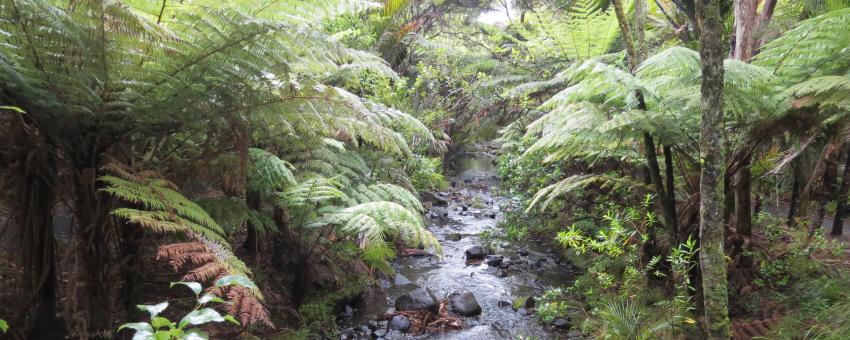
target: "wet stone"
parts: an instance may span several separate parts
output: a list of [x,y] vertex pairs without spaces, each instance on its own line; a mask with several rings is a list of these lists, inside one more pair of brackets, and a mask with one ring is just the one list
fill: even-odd
[[388,327],[389,329],[403,331],[408,329],[412,325],[409,319],[401,315],[395,315],[390,321]]
[[517,310],[517,313],[522,316],[526,316],[528,313],[527,309],[523,308],[521,308]]
[[404,276],[400,274],[396,273],[394,281],[396,286],[400,286],[412,284],[414,282],[412,282]]
[[452,311],[462,316],[473,316],[481,313],[481,308],[474,294],[469,291],[462,291],[458,290],[448,296],[449,301]]
[[376,330],[372,333],[374,337],[380,338],[386,335],[387,333],[388,332],[384,329],[379,329],[377,330]]
[[451,233],[446,236],[446,240],[456,242],[461,240],[462,239],[462,235],[458,233]]
[[571,326],[571,324],[569,320],[565,318],[559,318],[552,321],[552,326],[558,329],[565,330],[565,329],[569,329]]
[[465,253],[467,260],[482,260],[486,256],[486,252],[484,250],[481,246],[475,246],[466,250]]
[[497,302],[497,306],[500,308],[508,308],[512,307],[512,304],[508,301],[501,300]]
[[340,314],[341,317],[344,318],[348,319],[353,317],[354,313],[354,309],[351,307],[347,305],[346,305]]
[[529,253],[527,249],[520,249],[519,251],[518,249],[518,254],[520,254],[522,256],[528,256]]
[[437,306],[437,302],[433,295],[425,289],[420,287],[398,297],[395,302],[396,310],[400,311],[421,310],[436,310]]
[[486,263],[490,266],[500,266],[500,265],[503,261],[504,257],[500,255],[487,255],[485,258]]

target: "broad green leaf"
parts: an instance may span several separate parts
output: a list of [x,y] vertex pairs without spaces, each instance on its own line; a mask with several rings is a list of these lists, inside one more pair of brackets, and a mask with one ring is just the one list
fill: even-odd
[[211,294],[204,294],[198,301],[198,303],[202,305],[211,302],[222,303],[226,302],[224,300],[219,297],[216,296]]
[[225,321],[225,318],[217,311],[211,308],[204,308],[202,309],[193,311],[185,316],[180,322],[179,327],[183,328],[188,325],[200,325],[205,324],[211,322],[220,322]]
[[158,329],[164,327],[166,327],[173,328],[173,324],[169,319],[162,317],[155,316],[157,317],[151,317],[151,323],[150,323],[153,328]]
[[154,305],[137,305],[137,306],[140,310],[145,311],[149,313],[151,318],[155,317],[156,316],[168,307],[169,303],[167,301]]
[[3,333],[7,332],[7,331],[9,328],[8,324],[5,320],[1,319],[0,320],[0,331],[4,332]]
[[202,331],[197,329],[192,329],[186,333],[183,339],[186,340],[206,340],[208,339],[208,335]]
[[203,288],[201,284],[196,282],[173,282],[169,285],[172,289],[175,285],[181,285],[185,286],[189,288],[193,291],[195,295],[199,295]]
[[142,322],[137,323],[131,323],[123,324],[118,328],[118,332],[119,331],[126,328],[132,329],[136,331],[133,336],[132,340],[147,340],[154,339],[154,331],[150,324]]
[[234,285],[238,285],[243,286],[249,288],[257,288],[253,281],[243,276],[233,275],[228,275],[216,281],[215,286],[218,287]]
[[175,337],[171,336],[174,334],[171,330],[160,330],[162,331],[158,331],[153,335],[153,339],[158,340],[170,340]]

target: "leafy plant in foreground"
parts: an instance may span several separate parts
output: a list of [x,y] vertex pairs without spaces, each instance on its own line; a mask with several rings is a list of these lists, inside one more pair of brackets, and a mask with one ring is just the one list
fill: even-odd
[[[127,329],[135,330],[132,340],[146,340],[150,339],[159,340],[184,339],[189,340],[208,339],[208,334],[197,328],[188,328],[194,326],[199,326],[213,322],[230,322],[236,325],[241,324],[231,315],[227,314],[223,315],[216,310],[209,306],[214,303],[224,303],[225,301],[215,295],[208,293],[201,295],[203,291],[202,285],[197,282],[172,282],[171,287],[178,285],[186,286],[194,292],[197,302],[193,309],[178,322],[174,322],[167,318],[159,315],[169,306],[168,300],[154,305],[137,305],[140,310],[148,312],[150,316],[150,322],[125,323],[121,325],[118,330]],[[243,286],[247,288],[256,288],[253,282],[246,277],[231,275],[222,278],[215,282],[213,289],[217,289],[228,286]]]

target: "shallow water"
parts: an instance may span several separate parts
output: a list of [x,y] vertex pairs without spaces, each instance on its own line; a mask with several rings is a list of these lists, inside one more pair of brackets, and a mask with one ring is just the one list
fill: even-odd
[[[546,289],[569,284],[572,276],[569,270],[555,264],[555,257],[532,244],[522,246],[529,251],[527,256],[518,255],[516,246],[508,246],[494,252],[504,256],[506,260],[513,257],[518,261],[525,261],[526,265],[514,265],[509,268],[505,277],[501,277],[485,263],[467,265],[464,256],[465,250],[479,244],[479,233],[493,228],[502,217],[500,206],[507,200],[494,195],[497,184],[496,171],[492,157],[462,157],[455,175],[450,179],[457,187],[447,191],[451,194],[447,217],[426,218],[430,230],[437,236],[443,247],[444,257],[414,257],[400,258],[394,263],[397,273],[410,280],[412,284],[396,285],[392,277],[384,283],[387,289],[378,288],[369,293],[356,305],[354,317],[342,325],[353,327],[364,324],[393,307],[396,298],[418,286],[426,288],[440,300],[459,288],[473,292],[482,308],[482,315],[463,319],[468,328],[446,333],[403,337],[421,339],[514,339],[521,336],[542,339],[555,339],[565,337],[563,333],[548,330],[538,322],[534,314],[522,316],[510,307],[498,307],[498,301],[513,302],[516,298],[529,295],[538,296]],[[465,204],[470,205],[472,197],[484,205],[477,209],[470,206],[465,214],[460,207]],[[486,215],[492,212],[496,213],[496,219]],[[473,211],[483,212],[477,218]],[[459,233],[462,239],[451,238]],[[539,262],[539,267],[532,264]]]

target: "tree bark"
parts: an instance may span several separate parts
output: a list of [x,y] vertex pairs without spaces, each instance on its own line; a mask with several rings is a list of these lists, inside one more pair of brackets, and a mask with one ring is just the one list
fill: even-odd
[[840,186],[836,194],[837,206],[835,216],[832,227],[831,235],[836,236],[841,236],[843,232],[844,219],[847,217],[848,203],[848,194],[850,194],[850,145],[848,145],[846,158]]
[[734,21],[735,31],[734,41],[735,43],[733,57],[738,60],[749,61],[753,54],[754,41],[752,37],[756,22],[756,12],[758,4],[758,0],[734,0],[734,7],[735,23]]
[[752,236],[752,217],[750,195],[751,197],[751,177],[750,160],[748,159],[744,165],[739,169],[734,178],[734,199],[735,221],[735,229],[739,235],[747,237]]
[[724,177],[723,171],[725,166],[724,151],[723,86],[723,25],[720,15],[720,0],[696,0],[696,19],[700,29],[700,54],[702,73],[701,98],[700,152],[703,161],[701,169],[700,192],[700,263],[703,281],[704,305],[707,335],[709,339],[729,339],[730,335],[726,265],[724,248],[723,199],[723,188],[720,182]]
[[787,225],[792,227],[796,225],[796,216],[798,212],[800,203],[801,185],[801,175],[799,169],[799,160],[796,160],[794,168],[792,172],[793,180],[790,200],[789,203],[789,209],[787,219]]
[[41,147],[37,147],[26,155],[23,161],[21,188],[17,197],[15,212],[16,222],[21,227],[22,260],[27,291],[32,300],[26,301],[26,307],[29,314],[29,334],[32,338],[61,337],[64,331],[56,317],[57,285],[56,245],[53,226],[53,210],[56,198],[55,183],[57,169],[50,151]]
[[679,234],[676,207],[674,170],[672,149],[670,145],[664,145],[663,150],[665,161],[665,175],[666,185],[663,206],[664,204],[663,212],[665,216],[665,221],[669,224],[668,229],[673,234],[669,237],[675,242],[670,245],[675,245],[678,240],[679,242]]

